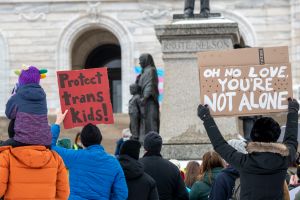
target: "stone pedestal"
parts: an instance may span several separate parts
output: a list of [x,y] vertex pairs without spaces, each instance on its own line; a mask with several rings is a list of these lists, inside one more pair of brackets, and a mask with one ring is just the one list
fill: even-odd
[[[162,153],[165,158],[185,160],[190,159],[200,159],[205,152],[213,147],[211,145],[201,121],[197,116],[197,108],[200,102],[199,76],[196,52],[226,49],[232,49],[234,44],[239,43],[239,31],[237,23],[224,19],[208,19],[206,20],[190,20],[174,21],[172,24],[155,26],[156,34],[162,46],[163,58],[165,64],[164,97],[161,113],[161,122],[160,133],[164,142]],[[217,118],[216,121],[222,133],[226,139],[234,138],[238,131],[238,123],[236,118],[225,117],[227,118]]]

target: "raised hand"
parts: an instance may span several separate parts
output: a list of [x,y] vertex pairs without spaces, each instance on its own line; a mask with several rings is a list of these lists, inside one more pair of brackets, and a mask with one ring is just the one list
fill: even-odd
[[288,112],[291,113],[298,113],[299,109],[299,104],[296,99],[289,98],[288,101]]
[[211,117],[210,112],[208,106],[209,105],[204,105],[204,106],[200,104],[198,107],[197,113],[199,118],[204,121],[206,119],[210,117]]
[[66,114],[67,116],[68,111],[67,109],[64,113],[58,112],[57,115],[55,124],[59,125],[64,121]]

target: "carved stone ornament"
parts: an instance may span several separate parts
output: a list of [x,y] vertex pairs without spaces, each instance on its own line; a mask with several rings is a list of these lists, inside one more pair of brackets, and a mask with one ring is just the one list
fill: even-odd
[[87,2],[88,6],[87,11],[88,15],[90,18],[92,22],[96,22],[99,21],[101,10],[101,2],[96,2],[91,1]]
[[47,4],[41,4],[39,5],[25,5],[17,6],[15,9],[15,13],[19,15],[20,20],[23,20],[31,22],[44,21],[46,21],[47,15],[49,12],[49,5]]
[[172,16],[171,15],[171,13],[172,9],[160,9],[156,8],[151,10],[149,9],[150,10],[145,10],[142,12],[143,16],[143,19],[148,20],[158,20],[164,17]]

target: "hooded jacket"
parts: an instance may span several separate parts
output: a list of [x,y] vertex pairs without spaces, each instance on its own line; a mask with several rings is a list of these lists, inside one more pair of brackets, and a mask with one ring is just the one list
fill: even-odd
[[235,186],[235,181],[238,177],[239,179],[239,172],[235,169],[233,167],[229,166],[220,172],[216,178],[212,186],[211,191],[209,196],[209,200],[228,200],[232,197]]
[[49,150],[42,146],[28,146],[24,147],[16,147],[18,148],[4,147],[0,147],[0,197],[4,195],[4,199],[11,200],[22,200],[26,199],[37,200],[67,200],[70,192],[68,182],[67,171],[61,158],[56,152]]
[[223,168],[218,167],[211,170],[211,174],[210,177],[208,172],[205,172],[203,179],[203,180],[195,182],[192,187],[190,193],[190,200],[208,200],[208,197],[210,193],[211,188],[217,176],[222,170]]
[[71,149],[67,149],[56,146],[56,144],[60,131],[60,127],[57,125],[52,125],[51,130],[53,135],[52,144],[52,149],[60,155],[69,171],[70,185],[70,195],[69,200],[127,200],[128,191],[124,174],[122,169],[117,159],[105,152],[104,148],[100,145],[91,145],[84,149],[75,150]]
[[186,189],[183,179],[181,177],[179,169],[172,163],[171,162],[167,160],[162,158],[161,155],[153,155],[149,152],[148,152],[139,160],[143,163],[145,170],[145,172],[151,176],[156,182],[160,200],[187,200],[189,199],[187,190]]
[[128,188],[128,199],[126,200],[159,200],[158,194],[156,186],[154,179],[144,172],[144,168],[141,162],[132,158],[127,155],[120,155],[119,160],[120,163],[123,169],[125,175]]
[[298,113],[288,113],[286,130],[283,144],[279,143],[249,143],[247,147],[248,154],[243,154],[238,152],[225,141],[212,117],[204,118],[204,125],[209,137],[216,152],[231,165],[237,169],[240,173],[241,190],[240,195],[242,200],[282,200],[283,196],[283,182],[284,184],[287,169],[290,163],[294,161],[298,144],[297,140],[298,124]]
[[15,135],[13,139],[19,142],[27,144],[38,145],[51,145],[51,136],[50,127],[48,123],[47,110],[46,95],[42,87],[38,84],[26,84],[28,85],[21,86],[14,95],[11,96],[6,105],[6,111],[5,109],[6,116],[10,119],[15,119],[15,126],[14,124]]

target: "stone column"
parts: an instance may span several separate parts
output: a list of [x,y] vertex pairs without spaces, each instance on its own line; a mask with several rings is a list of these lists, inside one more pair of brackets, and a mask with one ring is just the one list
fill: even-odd
[[[201,121],[197,116],[197,108],[200,102],[199,75],[196,53],[202,51],[207,51],[225,49],[232,49],[234,44],[239,43],[239,31],[237,23],[224,19],[208,19],[206,20],[188,20],[176,21],[171,24],[155,26],[156,34],[161,43],[163,55],[163,60],[165,64],[164,93],[164,99],[162,104],[160,133],[163,139],[164,144],[162,153],[165,158],[171,159],[171,158],[183,160],[192,159],[200,159],[205,151],[212,148],[206,133]],[[226,139],[232,138],[238,133],[237,122],[237,118],[217,118],[216,121],[222,133]]]

